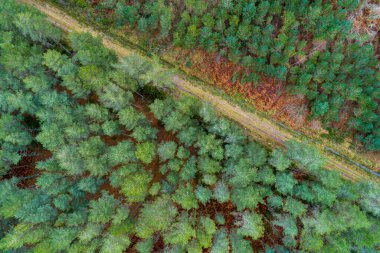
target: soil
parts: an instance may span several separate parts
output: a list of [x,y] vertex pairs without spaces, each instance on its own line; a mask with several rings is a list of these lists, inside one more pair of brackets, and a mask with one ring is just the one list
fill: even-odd
[[[182,63],[182,67],[186,67],[186,63],[189,58],[192,64],[191,68],[196,72],[202,73],[201,76],[205,76],[226,92],[231,95],[241,94],[258,109],[264,111],[270,111],[274,112],[274,118],[279,121],[285,123],[295,129],[299,129],[308,124],[308,120],[309,111],[306,99],[290,94],[285,91],[285,83],[279,81],[272,78],[261,75],[261,81],[256,84],[251,83],[241,84],[238,80],[233,84],[231,80],[235,72],[245,69],[238,64],[235,64],[216,54],[209,54],[200,49],[193,50],[175,49],[177,51],[173,54],[177,55],[177,61]],[[284,113],[283,109],[285,105],[290,108],[303,108],[301,114],[289,112]],[[345,124],[344,120],[341,124]]]
[[24,153],[24,155],[19,163],[11,167],[11,168],[7,175],[3,176],[0,180],[5,179],[9,179],[13,177],[20,178],[25,178],[16,185],[21,188],[31,188],[35,186],[37,175],[38,177],[39,171],[35,167],[37,162],[46,160],[51,157],[51,153],[39,146],[34,146],[36,147],[32,147]]

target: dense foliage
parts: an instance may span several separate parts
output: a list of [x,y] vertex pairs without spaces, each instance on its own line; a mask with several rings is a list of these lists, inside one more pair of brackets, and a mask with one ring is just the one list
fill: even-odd
[[93,16],[99,22],[120,27],[125,25],[137,31],[151,34],[153,39],[162,44],[167,43],[189,49],[199,47],[210,53],[216,53],[220,56],[225,56],[232,62],[241,64],[242,69],[234,75],[233,80],[240,80],[240,84],[255,85],[260,82],[261,76],[269,76],[286,83],[290,92],[304,96],[309,101],[311,117],[322,119],[326,128],[334,128],[337,122],[346,122],[346,118],[341,118],[342,112],[349,112],[348,128],[354,132],[357,139],[363,142],[368,150],[380,150],[380,121],[379,110],[380,88],[380,73],[373,46],[366,39],[351,32],[351,22],[346,17],[359,7],[359,1],[354,0],[344,1],[316,1],[298,0],[294,1],[278,0],[234,0],[209,1],[199,0],[173,1],[169,0],[151,1],[142,1],[106,0],[98,1],[93,5],[88,5],[82,0],[57,1],[71,3],[73,7],[90,7],[87,16]]
[[[336,172],[323,170],[321,158],[305,144],[290,142],[286,151],[276,150],[271,152],[246,137],[242,129],[230,121],[217,115],[210,106],[188,97],[177,99],[170,97],[151,101],[154,91],[142,100],[135,92],[140,92],[155,79],[144,79],[147,72],[139,73],[124,63],[118,63],[114,54],[102,46],[99,38],[93,38],[88,34],[71,34],[69,40],[72,51],[68,52],[60,42],[60,31],[50,25],[37,13],[10,0],[3,0],[0,5],[0,62],[1,118],[0,143],[1,147],[0,216],[0,251],[5,252],[123,252],[129,248],[141,252],[202,252],[205,248],[213,252],[252,252],[256,250],[271,252],[276,250],[311,252],[373,252],[380,243],[380,189],[373,183],[354,183],[342,180]],[[18,165],[36,152],[45,152],[48,156],[23,169],[28,178],[17,176]],[[34,181],[25,181],[32,176],[36,177]],[[26,16],[28,22],[18,22]],[[134,59],[126,59],[130,64]]]

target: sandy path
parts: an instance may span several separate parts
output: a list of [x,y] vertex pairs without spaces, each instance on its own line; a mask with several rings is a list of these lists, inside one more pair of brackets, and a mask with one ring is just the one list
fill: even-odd
[[[187,81],[184,76],[177,75],[173,77],[173,82],[180,91],[198,97],[204,101],[214,105],[220,113],[232,119],[242,125],[246,130],[248,134],[265,145],[270,147],[283,146],[285,141],[298,138],[272,122],[254,113],[248,112],[220,97],[214,95]],[[111,38],[103,33],[81,24],[76,20],[60,10],[48,4],[39,2],[35,0],[19,0],[19,1],[33,6],[42,12],[46,14],[49,20],[62,29],[69,32],[88,32],[95,36],[101,37],[105,46],[115,51],[119,57],[124,57],[136,51],[121,45]],[[345,178],[353,180],[368,179],[377,180],[376,176],[371,176],[362,169],[345,162],[336,160],[336,157],[324,151],[327,162],[326,169],[339,171]],[[317,146],[318,149],[324,149],[324,147]]]

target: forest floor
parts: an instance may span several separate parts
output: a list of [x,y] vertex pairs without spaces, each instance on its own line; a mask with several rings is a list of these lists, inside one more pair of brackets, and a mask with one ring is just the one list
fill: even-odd
[[[187,78],[185,74],[178,74],[173,76],[173,82],[180,93],[186,93],[197,97],[204,101],[213,105],[220,113],[237,122],[245,128],[247,134],[264,145],[271,148],[278,147],[283,147],[285,142],[291,139],[301,140],[300,136],[294,134],[270,120],[256,113],[247,111],[229,101],[206,90],[198,84],[193,83]],[[108,48],[113,50],[120,57],[125,57],[133,53],[139,53],[138,51],[123,45],[105,34],[79,22],[66,13],[51,5],[46,3],[42,3],[36,0],[19,0],[19,1],[33,6],[47,15],[48,19],[66,32],[88,32],[95,36],[101,37],[104,45]],[[326,169],[339,171],[345,178],[356,181],[362,179],[366,180],[371,179],[376,181],[380,179],[379,174],[371,174],[362,167],[351,160],[342,159],[338,156],[332,154],[338,152],[318,143],[311,143],[325,154],[326,160]]]

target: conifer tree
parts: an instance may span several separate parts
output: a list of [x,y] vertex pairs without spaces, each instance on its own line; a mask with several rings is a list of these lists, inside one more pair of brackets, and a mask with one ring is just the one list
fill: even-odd
[[[168,198],[169,197],[165,196],[156,199],[156,200],[150,203],[146,203],[141,210],[140,217],[138,221],[135,229],[138,236],[142,238],[148,238],[153,235],[154,232],[161,231],[167,229],[171,225],[173,220],[177,213],[177,209],[173,204]],[[156,215],[159,213],[161,215]]]
[[143,163],[147,164],[151,163],[156,155],[156,153],[155,144],[152,142],[142,142],[144,143],[139,143],[136,145],[136,149],[135,153],[136,157],[142,161]]
[[189,184],[185,185],[187,186],[182,185],[178,188],[172,198],[173,198],[174,201],[181,205],[184,209],[189,210],[193,208],[197,209],[198,207],[198,205],[197,200],[191,185]]
[[255,240],[263,236],[264,231],[263,222],[261,216],[255,213],[245,212],[242,215],[241,219],[237,220],[236,219],[236,224],[239,228],[237,229],[237,233],[242,236],[248,236]]

